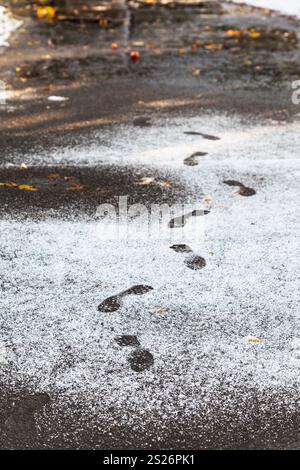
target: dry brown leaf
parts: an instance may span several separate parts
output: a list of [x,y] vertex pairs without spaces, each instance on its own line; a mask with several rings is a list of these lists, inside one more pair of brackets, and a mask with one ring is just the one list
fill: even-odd
[[162,308],[158,307],[154,307],[152,308],[148,308],[148,311],[151,313],[161,314],[165,314],[166,312],[166,310]]
[[60,178],[60,174],[58,173],[51,173],[47,175],[47,178],[50,180],[55,180]]
[[22,185],[18,185],[17,188],[17,189],[22,190],[30,191],[35,192],[39,190],[35,187],[31,185],[23,184]]

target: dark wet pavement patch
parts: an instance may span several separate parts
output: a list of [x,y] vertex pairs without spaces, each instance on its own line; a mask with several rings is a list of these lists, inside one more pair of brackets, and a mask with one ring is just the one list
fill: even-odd
[[154,362],[154,358],[152,354],[147,350],[143,349],[137,349],[129,356],[128,361],[132,370],[135,372],[142,372],[149,369],[153,366]]
[[106,299],[100,304],[98,306],[98,311],[109,313],[117,311],[121,306],[121,297],[118,295],[114,296],[112,296]]

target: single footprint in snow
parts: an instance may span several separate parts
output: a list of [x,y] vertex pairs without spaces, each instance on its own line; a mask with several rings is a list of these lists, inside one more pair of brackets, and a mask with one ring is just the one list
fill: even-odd
[[139,347],[140,345],[140,343],[136,335],[122,335],[114,338],[114,340],[118,345],[123,347],[128,346]]
[[128,361],[132,370],[136,372],[141,372],[150,368],[154,363],[154,358],[153,356],[148,350],[144,349],[135,349],[137,350],[133,351],[131,355],[129,356]]
[[184,226],[186,222],[190,217],[201,216],[209,214],[211,212],[208,210],[194,210],[190,212],[181,216],[176,217],[170,220],[168,225],[170,229],[171,228],[180,228]]
[[238,194],[244,196],[248,197],[256,194],[256,192],[254,189],[244,186],[244,184],[239,182],[235,180],[224,180],[223,183],[229,186],[234,186],[239,187],[239,189]]
[[[188,268],[193,269],[191,270],[196,270],[204,268],[206,266],[206,262],[204,258],[198,255],[193,255],[187,257],[184,262]],[[188,245],[182,244],[176,244],[169,247],[172,249],[177,252],[184,253],[192,253],[193,251]]]
[[184,134],[189,135],[198,135],[204,138],[204,139],[216,141],[216,140],[220,140],[220,138],[216,136],[206,134],[201,132],[193,131],[185,131]]
[[190,156],[184,159],[184,164],[188,166],[197,166],[198,164],[197,158],[201,156],[203,156],[207,155],[207,152],[195,152]]
[[98,310],[102,312],[107,312],[107,313],[116,311],[120,308],[122,303],[122,299],[128,295],[140,295],[144,294],[153,289],[153,287],[144,285],[136,285],[116,295],[110,297],[106,299],[100,304],[98,306]]
[[206,262],[204,258],[198,255],[197,255],[189,257],[185,261],[185,263],[187,267],[193,270],[198,270],[203,268],[206,266]]

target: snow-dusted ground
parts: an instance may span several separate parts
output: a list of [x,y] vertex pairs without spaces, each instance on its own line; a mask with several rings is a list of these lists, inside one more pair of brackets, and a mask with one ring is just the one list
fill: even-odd
[[[1,220],[0,270],[2,282],[1,349],[0,377],[5,383],[8,369],[10,381],[25,382],[29,388],[62,397],[62,403],[81,395],[96,415],[104,414],[109,420],[106,410],[112,404],[120,419],[128,420],[128,412],[141,416],[144,424],[155,414],[175,417],[184,410],[188,414],[206,406],[212,400],[218,400],[225,407],[236,407],[241,399],[247,401],[247,390],[255,388],[267,396],[282,388],[287,393],[299,388],[300,345],[299,299],[299,212],[300,202],[299,123],[283,124],[268,123],[264,125],[242,124],[239,120],[220,115],[204,115],[196,118],[159,121],[146,130],[123,126],[101,133],[101,144],[32,157],[41,164],[64,162],[94,165],[110,162],[119,167],[131,165],[147,169],[144,176],[151,177],[151,168],[168,168],[175,178],[180,178],[195,201],[208,197],[212,200],[211,213],[204,218],[205,242],[197,252],[206,259],[207,267],[194,272],[184,265],[185,254],[172,251],[167,240],[151,240],[146,237],[136,241],[112,240],[105,241],[99,237],[97,221],[54,220],[19,222],[15,220]],[[128,361],[132,347],[118,347],[113,338],[121,334],[137,335],[142,347],[147,349],[154,355],[154,364],[149,370],[138,373],[131,370]],[[154,289],[143,296],[127,296],[119,311],[112,313],[98,312],[97,305],[106,298],[136,284],[148,284]],[[237,188],[224,185],[223,179],[235,179],[256,190],[256,196],[244,197],[237,194]],[[199,158],[199,166],[184,166],[182,160],[197,150],[209,152],[207,156]],[[183,133],[188,130],[204,132],[221,137],[217,142]],[[258,338],[259,342],[248,342],[248,336]],[[223,397],[224,382],[230,393]],[[189,245],[197,242],[196,233]]]
[[11,17],[6,8],[0,5],[0,47],[4,46],[8,46],[8,40],[12,32],[16,30],[22,23],[22,22],[15,19]]

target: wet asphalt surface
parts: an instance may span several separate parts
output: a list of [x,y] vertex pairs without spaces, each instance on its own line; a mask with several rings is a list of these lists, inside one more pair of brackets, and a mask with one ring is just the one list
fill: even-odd
[[[191,197],[192,189],[188,188],[167,169],[150,170],[150,164],[120,167],[100,161],[96,166],[59,163],[54,165],[35,163],[32,155],[43,155],[88,143],[102,143],[101,129],[109,129],[113,140],[115,125],[131,125],[133,141],[136,128],[146,133],[155,121],[179,116],[188,117],[208,111],[239,115],[245,123],[250,118],[257,122],[270,119],[283,124],[297,121],[298,108],[291,103],[290,83],[300,77],[300,61],[298,41],[299,21],[268,11],[225,3],[204,2],[201,6],[164,8],[140,6],[127,9],[122,5],[116,13],[86,15],[82,21],[70,10],[59,12],[61,19],[50,23],[38,21],[23,10],[13,10],[25,23],[12,37],[9,46],[0,55],[0,77],[14,93],[7,106],[0,108],[0,182],[1,220],[42,221],[50,217],[76,220],[92,220],[99,203],[112,203],[117,194],[128,194],[132,203],[173,203],[184,202]],[[219,397],[230,395],[224,378],[209,412],[215,416],[215,421],[203,410],[187,418],[182,408],[176,416],[165,416],[163,425],[159,413],[150,417],[151,426],[142,432],[130,422],[143,419],[130,414],[127,422],[120,422],[118,412],[111,404],[99,418],[96,407],[86,412],[83,392],[65,401],[63,395],[37,390],[15,374],[13,364],[6,369],[7,379],[1,384],[0,425],[0,448],[184,448],[189,449],[212,448],[297,448],[299,444],[299,413],[286,406],[288,395],[283,386],[263,397],[247,384],[247,402],[243,404],[243,387],[236,393],[241,405],[239,415],[234,408],[224,411]],[[127,349],[127,365],[134,373],[142,374],[153,367],[155,356],[135,333],[120,335],[112,331],[112,339],[118,348]],[[143,298],[153,287],[140,282],[99,301],[98,312],[117,312],[125,299]],[[231,179],[220,180],[220,185],[238,191],[239,197],[252,198],[257,192],[235,173]],[[192,255],[190,246],[174,244],[172,250],[185,256],[184,262],[190,270],[204,269],[206,263],[204,258]],[[195,167],[207,153],[199,151],[181,158],[184,166]],[[167,182],[172,180],[172,184],[139,184],[149,173],[156,181]],[[74,359],[71,352],[65,354],[61,368],[72,367]],[[49,95],[61,95],[69,99],[63,102],[50,102]],[[130,59],[131,50],[138,50],[142,57],[135,62]],[[296,389],[289,399],[295,404],[299,400]],[[111,49],[111,42],[119,44],[116,50]],[[162,375],[160,386],[163,395],[164,384]],[[59,418],[55,404],[59,402]]]

